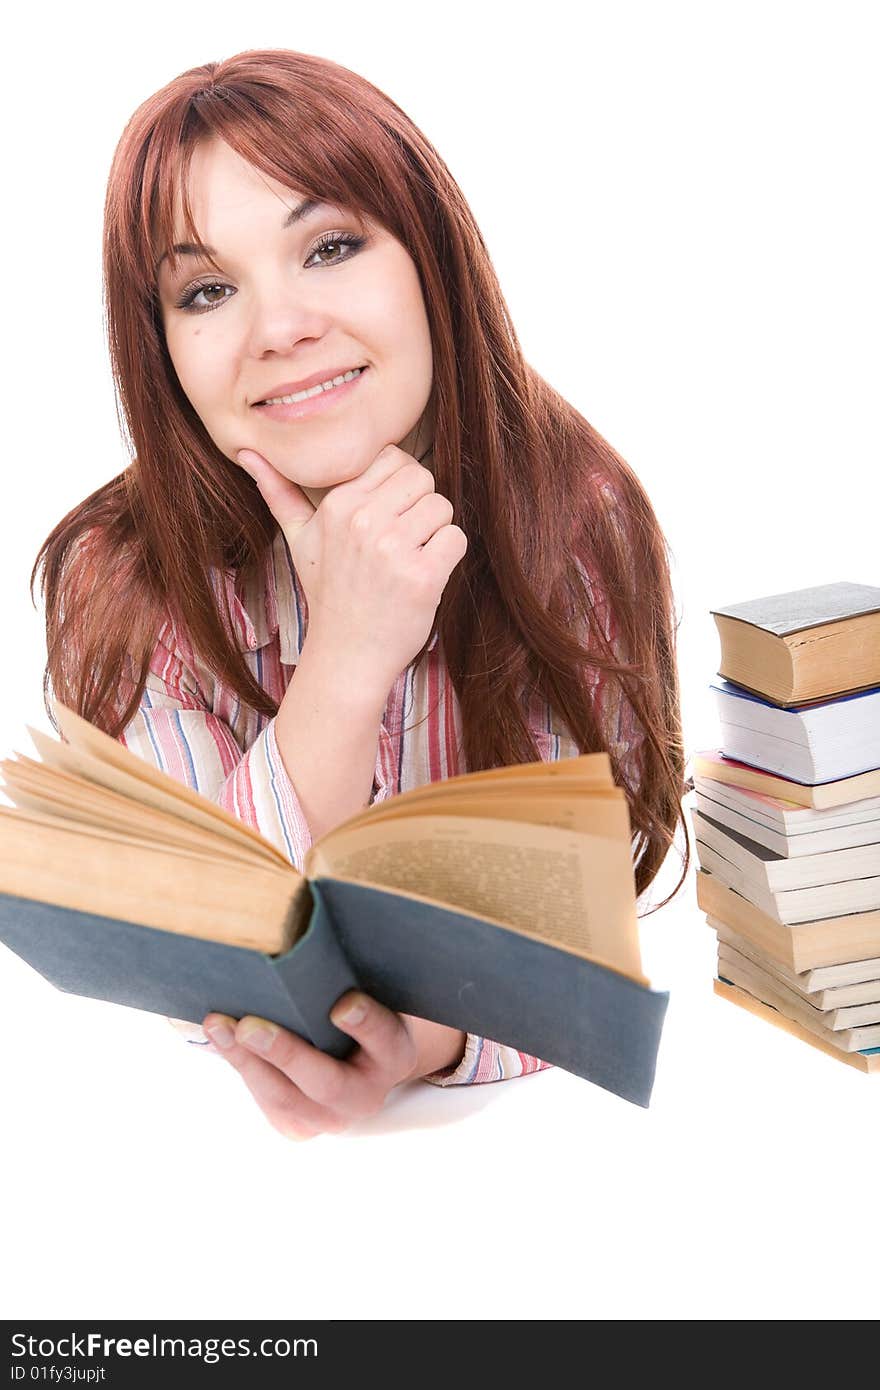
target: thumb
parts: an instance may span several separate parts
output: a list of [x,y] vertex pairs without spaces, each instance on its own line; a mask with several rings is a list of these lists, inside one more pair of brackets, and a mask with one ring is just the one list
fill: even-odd
[[316,508],[298,485],[288,479],[257,453],[252,450],[241,450],[236,456],[239,466],[253,478],[269,508],[288,540],[315,515]]

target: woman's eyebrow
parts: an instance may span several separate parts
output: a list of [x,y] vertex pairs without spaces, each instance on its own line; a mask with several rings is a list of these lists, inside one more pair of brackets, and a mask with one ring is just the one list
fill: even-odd
[[[322,201],[307,197],[302,203],[290,209],[280,229],[285,230],[305,219],[319,208],[332,206]],[[182,256],[200,256],[206,254],[212,256],[217,256],[216,250],[209,246],[190,243],[176,243],[172,248],[175,254]],[[156,263],[154,273],[158,274],[159,269],[169,253],[166,249]]]

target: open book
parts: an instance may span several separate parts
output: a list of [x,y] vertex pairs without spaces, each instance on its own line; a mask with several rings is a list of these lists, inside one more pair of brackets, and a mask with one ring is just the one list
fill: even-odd
[[360,988],[390,1008],[487,1037],[555,1064],[645,1107],[649,1102],[668,995],[651,989],[641,970],[628,807],[605,752],[468,774],[420,787],[364,809],[311,846],[301,872],[269,841],[202,795],[154,767],[56,701],[52,707],[65,742],[28,728],[42,762],[20,755],[0,763],[4,792],[14,806],[0,806],[0,939],[60,989],[200,1023],[208,1012],[259,1015],[294,1031],[333,1056],[345,1057],[355,1045],[327,1017],[335,1001],[349,988]]

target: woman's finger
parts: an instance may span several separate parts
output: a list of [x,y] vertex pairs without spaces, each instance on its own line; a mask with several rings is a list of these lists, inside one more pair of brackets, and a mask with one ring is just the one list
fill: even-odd
[[[243,1017],[235,1031],[235,1041],[256,1052],[288,1077],[301,1093],[328,1111],[349,1119],[363,1119],[381,1109],[386,1094],[412,1070],[417,1055],[403,1019],[363,994],[350,992],[338,1002],[330,1020],[360,1043],[365,1037],[371,1049],[360,1048],[342,1062],[275,1023],[252,1016]],[[348,1023],[343,1017],[349,1008],[353,1011]]]
[[[314,1137],[323,1132],[339,1132],[346,1125],[342,1119],[306,1096],[289,1077],[275,1065],[236,1040],[237,1020],[220,1015],[210,1015],[204,1022],[205,1031],[211,1036],[220,1053],[240,1075],[257,1104],[273,1127],[288,1138],[303,1139]],[[233,1034],[233,1042],[228,1042],[220,1030],[225,1026]]]
[[236,457],[242,469],[254,479],[267,505],[289,541],[296,532],[314,516],[316,509],[297,484],[288,479],[257,453],[251,450],[241,450]]
[[353,1063],[386,1091],[410,1077],[418,1059],[417,1046],[401,1015],[387,1008],[371,997],[358,991],[343,996],[333,1008],[330,1018],[335,1025],[353,1037],[360,1045],[360,1050],[353,1056]]

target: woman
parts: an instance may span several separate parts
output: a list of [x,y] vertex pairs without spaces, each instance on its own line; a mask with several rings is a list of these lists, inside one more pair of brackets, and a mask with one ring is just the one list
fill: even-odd
[[[44,690],[88,720],[267,835],[299,868],[310,843],[369,803],[456,773],[606,749],[630,804],[638,894],[653,881],[681,822],[684,787],[672,593],[663,537],[646,494],[624,460],[524,360],[483,241],[460,191],[436,151],[391,100],[358,75],[320,58],[287,51],[252,51],[185,72],[139,106],[122,135],[111,166],[105,211],[104,270],[111,362],[133,455],[130,466],[72,510],[46,538],[33,569],[43,568],[48,654]],[[282,1029],[210,1014],[203,1025],[276,1128],[297,1138],[338,1129],[380,1108],[392,1086],[419,1075],[439,1086],[499,1079],[541,1069],[546,1063],[491,1041],[393,1012],[360,995],[339,1000],[332,1018],[361,1045],[342,1063]]]

